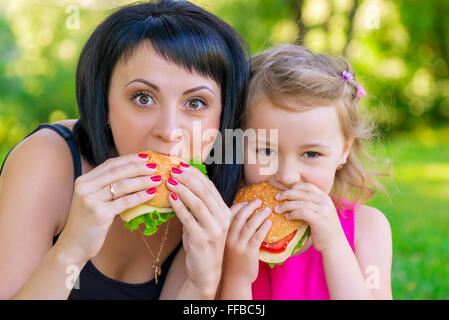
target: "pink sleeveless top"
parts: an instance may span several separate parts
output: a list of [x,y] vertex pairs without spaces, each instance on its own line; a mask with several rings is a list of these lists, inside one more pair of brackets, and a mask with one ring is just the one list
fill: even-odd
[[[313,243],[310,248],[301,254],[290,257],[281,265],[276,265],[273,269],[266,263],[259,261],[259,273],[257,279],[252,285],[252,294],[254,300],[329,300],[329,295],[324,270],[321,253],[314,248]],[[343,200],[342,211],[338,210],[339,219],[347,239],[354,252],[354,214],[357,203],[353,203]]]

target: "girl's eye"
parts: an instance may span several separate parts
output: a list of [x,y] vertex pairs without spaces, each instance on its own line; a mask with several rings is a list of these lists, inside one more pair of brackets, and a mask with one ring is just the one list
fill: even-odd
[[260,148],[262,149],[257,149],[257,153],[262,154],[264,156],[273,156],[275,155],[275,151],[269,148]]
[[315,158],[319,156],[319,153],[317,152],[309,151],[303,154],[306,155],[306,158]]
[[202,100],[195,98],[187,101],[186,104],[187,108],[194,111],[197,111],[205,109],[208,106],[206,102]]
[[148,106],[154,104],[154,102],[152,98],[147,94],[142,93],[134,96],[133,99],[137,105],[142,106]]

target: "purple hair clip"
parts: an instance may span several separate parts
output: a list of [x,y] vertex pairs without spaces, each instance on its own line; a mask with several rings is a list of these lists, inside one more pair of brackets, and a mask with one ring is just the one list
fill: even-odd
[[343,71],[342,74],[342,76],[341,76],[346,82],[353,79],[353,77],[349,72],[345,71]]
[[358,86],[357,91],[356,98],[359,98],[361,96],[366,95],[366,93],[363,87],[362,86]]

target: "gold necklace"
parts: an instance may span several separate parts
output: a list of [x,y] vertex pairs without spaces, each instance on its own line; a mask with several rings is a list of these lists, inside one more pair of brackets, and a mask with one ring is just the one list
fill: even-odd
[[153,262],[152,267],[154,271],[154,275],[156,286],[158,283],[158,278],[161,274],[161,268],[159,265],[159,260],[162,249],[167,238],[168,231],[169,227],[169,221],[166,222],[167,226],[164,234],[162,238],[161,244],[157,257],[155,257],[150,247],[145,239],[143,234],[141,230],[139,229],[141,237],[145,244],[153,259]]

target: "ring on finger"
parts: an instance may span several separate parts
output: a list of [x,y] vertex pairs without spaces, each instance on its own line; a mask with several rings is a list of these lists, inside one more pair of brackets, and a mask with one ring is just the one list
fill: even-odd
[[112,200],[115,200],[116,196],[116,194],[111,184],[109,186],[108,184],[108,189],[112,197],[111,201]]

